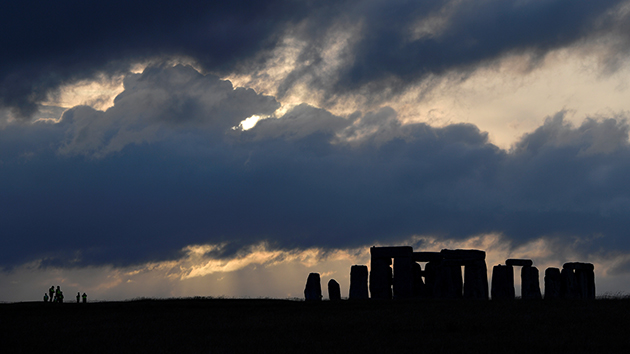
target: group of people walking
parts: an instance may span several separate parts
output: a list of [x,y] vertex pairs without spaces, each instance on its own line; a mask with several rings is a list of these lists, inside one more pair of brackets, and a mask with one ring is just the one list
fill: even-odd
[[[59,303],[63,303],[64,299],[64,295],[59,286],[57,286],[55,290],[54,284],[49,290],[48,293],[44,293],[44,297],[43,298],[44,302]],[[80,303],[82,299],[82,303],[87,303],[87,296],[85,292],[81,295],[79,291],[76,296],[76,303]]]

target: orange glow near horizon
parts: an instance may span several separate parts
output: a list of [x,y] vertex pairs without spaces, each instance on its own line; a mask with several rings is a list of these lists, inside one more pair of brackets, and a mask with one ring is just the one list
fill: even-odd
[[[64,269],[58,268],[41,268],[38,262],[30,263],[17,268],[12,273],[0,273],[0,280],[7,284],[12,284],[12,289],[0,289],[0,301],[38,301],[41,294],[52,285],[60,285],[65,293],[87,292],[90,300],[122,300],[142,297],[158,298],[203,296],[245,298],[302,298],[307,275],[312,272],[321,273],[323,297],[327,298],[327,282],[333,278],[340,284],[343,298],[348,296],[350,266],[357,264],[369,265],[369,246],[352,249],[328,251],[316,248],[301,250],[273,250],[265,243],[260,243],[225,259],[213,259],[208,252],[219,250],[226,245],[192,245],[183,249],[185,256],[181,259],[162,262],[154,262],[132,267],[116,268],[109,266]],[[589,262],[595,264],[597,295],[628,293],[630,288],[619,288],[620,284],[630,284],[630,274],[623,273],[617,274],[610,270],[630,260],[630,255],[620,254],[580,259],[577,253],[567,248],[563,254],[554,253],[553,240],[538,239],[513,247],[501,235],[489,234],[461,240],[442,240],[433,237],[415,236],[397,245],[408,245],[414,247],[414,251],[439,251],[443,249],[483,249],[487,252],[488,278],[490,283],[492,267],[497,264],[504,264],[507,258],[525,258],[533,260],[540,273],[541,290],[544,290],[544,270],[548,267],[562,267],[563,262],[576,261]],[[515,290],[520,293],[520,275],[515,273]]]

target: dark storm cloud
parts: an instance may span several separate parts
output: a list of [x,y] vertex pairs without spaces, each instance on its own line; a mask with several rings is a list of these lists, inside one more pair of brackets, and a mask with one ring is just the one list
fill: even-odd
[[406,87],[430,76],[456,73],[465,75],[482,66],[490,65],[498,59],[510,54],[525,55],[532,68],[552,50],[585,44],[609,36],[615,37],[616,45],[605,53],[600,53],[611,68],[623,62],[628,50],[628,15],[617,8],[623,1],[603,1],[599,2],[562,0],[540,1],[351,1],[344,4],[335,24],[357,23],[361,29],[356,38],[351,38],[351,53],[339,69],[334,80],[323,79],[328,69],[324,52],[329,49],[324,44],[325,35],[307,26],[301,34],[307,44],[301,53],[300,62],[309,64],[297,67],[279,87],[280,98],[297,83],[307,80],[311,86],[322,90],[327,99],[333,100],[336,93],[361,92],[386,99]]
[[161,56],[191,56],[216,72],[231,67],[241,59],[274,44],[277,33],[286,23],[302,19],[308,6],[300,1],[225,1],[221,2],[177,1],[111,1],[92,3],[65,0],[52,3],[47,1],[28,1],[4,3],[0,11],[0,47],[4,49],[0,61],[0,105],[12,107],[17,115],[30,116],[36,109],[36,104],[46,99],[47,94],[62,84],[90,78],[100,72],[111,74],[126,72],[135,61]]
[[628,236],[630,209],[628,125],[622,118],[587,120],[577,128],[563,121],[564,112],[548,118],[540,128],[524,136],[509,153],[489,143],[487,134],[470,124],[454,124],[439,128],[420,123],[400,125],[394,110],[387,108],[346,119],[307,105],[297,106],[280,119],[266,119],[247,132],[230,128],[252,114],[268,115],[278,104],[271,98],[233,87],[211,75],[203,76],[188,67],[151,68],[126,80],[127,89],[116,100],[116,105],[105,112],[78,106],[65,113],[60,123],[11,124],[0,132],[0,210],[3,240],[0,257],[3,267],[43,258],[45,265],[127,264],[178,257],[180,250],[189,244],[222,243],[221,257],[265,240],[273,248],[340,248],[383,243],[394,244],[416,234],[460,239],[486,232],[499,232],[516,244],[542,236],[569,243],[579,239],[583,250],[630,250]]
[[[279,88],[280,96],[307,76],[308,85],[325,90],[325,97],[367,86],[370,93],[379,94],[384,87],[393,92],[430,74],[442,74],[450,70],[467,71],[509,53],[530,53],[533,59],[543,57],[548,51],[612,33],[622,39],[608,54],[611,67],[620,61],[627,48],[627,16],[616,8],[622,1],[553,0],[549,1],[402,1],[344,0],[321,2],[289,0],[209,2],[167,1],[133,2],[113,0],[94,4],[72,1],[43,2],[25,1],[3,4],[0,13],[0,47],[4,49],[0,61],[0,105],[11,108],[16,117],[27,117],[61,85],[93,77],[98,74],[112,75],[126,72],[132,64],[142,60],[187,57],[196,61],[208,72],[229,73],[235,70],[244,70],[243,74],[256,74],[283,36],[289,34],[306,43],[298,59],[300,65],[293,70]],[[337,68],[326,70],[327,37],[354,26],[361,27],[351,38],[347,54]]]
[[442,15],[446,24],[414,40],[405,35],[416,21],[425,17],[424,9],[414,6],[412,2],[400,1],[401,6],[393,8],[386,2],[369,10],[366,15],[371,24],[358,48],[357,61],[348,72],[348,80],[362,84],[391,74],[406,81],[427,73],[437,73],[454,68],[466,68],[511,52],[521,53],[530,51],[535,55],[543,55],[548,51],[569,45],[577,40],[586,38],[602,25],[595,22],[621,1],[605,1],[599,2],[585,1],[554,0],[550,1],[463,1],[456,4],[453,9]]

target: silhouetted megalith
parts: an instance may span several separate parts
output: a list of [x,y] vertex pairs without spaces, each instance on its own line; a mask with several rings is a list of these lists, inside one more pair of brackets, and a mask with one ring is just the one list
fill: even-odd
[[457,250],[442,249],[440,253],[443,259],[452,260],[458,260],[460,265],[464,265],[466,263],[473,261],[485,260],[486,256],[485,251],[478,250],[456,249]]
[[488,299],[488,289],[487,268],[485,260],[474,260],[465,265],[464,272],[464,298],[471,299]]
[[444,259],[440,264],[436,266],[435,282],[433,292],[434,297],[445,299],[455,299],[462,298],[462,288],[463,284],[461,270],[460,260],[450,260]]
[[595,299],[594,264],[586,263],[572,262],[570,263],[565,263],[561,272],[561,297],[568,299]]
[[320,277],[319,273],[310,273],[308,276],[306,286],[304,291],[305,299],[308,301],[320,301],[322,298],[321,284]]
[[349,299],[353,300],[360,299],[368,299],[368,270],[367,266],[363,265],[353,265],[351,268],[350,280],[350,284]]
[[410,253],[408,257],[398,257],[394,258],[393,281],[393,293],[394,299],[400,299],[411,298],[413,295],[413,263],[411,255]]
[[521,270],[521,295],[522,299],[542,299],[540,288],[539,281],[539,272],[537,268],[532,266],[523,266]]
[[371,262],[371,270],[369,276],[369,286],[371,298],[376,299],[392,299],[392,269],[390,266],[392,263],[391,258],[376,258],[372,257]]
[[545,281],[545,290],[544,299],[560,299],[561,278],[560,269],[551,267],[546,269],[545,274],[544,283]]
[[395,246],[391,247],[370,247],[371,258],[387,258],[408,257],[412,257],[413,253],[413,248],[410,246]]
[[434,290],[436,285],[437,271],[438,267],[442,260],[438,261],[429,261],[425,266],[424,272],[426,297],[431,298],[435,298],[435,292]]
[[504,300],[506,299],[511,300],[515,298],[514,282],[514,278],[513,267],[509,265],[497,265],[493,267],[492,279],[491,296],[493,300]]
[[427,298],[428,295],[426,290],[426,286],[423,280],[424,273],[421,268],[420,264],[413,262],[413,298]]
[[528,267],[533,265],[533,261],[529,259],[507,259],[505,263],[506,265],[515,266],[519,266]]
[[596,296],[595,277],[594,270],[588,270],[590,271],[585,271],[586,275],[587,287],[587,291],[586,298],[591,300],[595,300]]
[[413,261],[418,262],[440,261],[444,258],[440,252],[414,252],[413,251],[412,256]]
[[566,299],[574,299],[579,298],[579,293],[578,289],[577,280],[573,269],[562,268],[561,273],[561,298]]
[[594,269],[594,265],[590,263],[574,262],[568,262],[563,265],[563,269],[582,270],[589,270],[593,271]]
[[328,290],[329,300],[334,301],[341,300],[341,295],[340,286],[338,282],[334,279],[330,279],[328,283]]
[[[485,251],[461,249],[444,249],[439,252],[413,252],[412,247],[406,246],[396,247],[371,247],[371,269],[369,273],[369,289],[372,298],[381,299],[418,297],[429,298],[464,298],[488,299],[488,283]],[[573,262],[564,264],[562,272],[555,268],[549,268],[545,274],[546,298],[579,298],[590,299],[595,298],[594,266],[588,263]],[[491,292],[493,299],[515,299],[513,266],[521,266],[521,298],[526,299],[542,299],[539,272],[531,259],[506,259],[506,265],[498,265],[493,268]],[[427,262],[424,270],[416,262]],[[464,281],[462,282],[462,265],[464,269]]]
[[[404,298],[411,297],[413,293],[413,286],[412,263],[413,248],[409,246],[398,246],[394,247],[370,247],[371,258],[370,289],[372,298],[383,299],[391,299],[392,285],[395,297],[400,298]],[[390,266],[392,258],[397,259],[401,258],[399,262],[394,261],[394,276],[398,273],[398,280],[394,282]]]

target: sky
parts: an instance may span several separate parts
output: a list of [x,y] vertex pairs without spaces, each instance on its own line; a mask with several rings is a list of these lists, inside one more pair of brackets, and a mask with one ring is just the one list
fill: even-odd
[[348,295],[350,265],[369,264],[369,246],[407,245],[418,251],[464,248],[486,250],[489,271],[509,258],[529,258],[543,275],[545,269],[573,261],[594,263],[598,296],[630,293],[630,122],[630,1],[540,0],[354,0],[310,1],[290,0],[214,2],[112,1],[89,4],[62,0],[55,2],[27,1],[0,4],[0,39],[0,239],[0,302],[37,301],[52,284],[70,294],[86,292],[92,301],[200,296],[302,298],[308,272],[320,272],[324,291],[330,278],[340,282],[343,298]]

